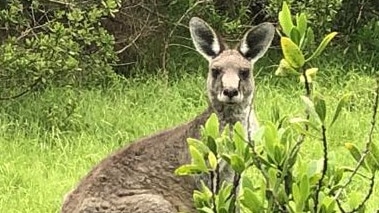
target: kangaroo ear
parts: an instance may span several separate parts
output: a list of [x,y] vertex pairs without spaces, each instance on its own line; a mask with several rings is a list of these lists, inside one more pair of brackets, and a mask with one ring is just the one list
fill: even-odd
[[205,57],[208,61],[216,57],[217,56],[225,49],[225,44],[221,43],[219,38],[216,33],[206,22],[201,19],[197,17],[193,17],[190,21],[189,25],[191,37],[195,47],[198,52]]
[[239,45],[237,49],[238,49],[243,56],[249,60],[254,62],[261,58],[266,52],[269,47],[270,46],[274,36],[275,31],[275,27],[270,23],[267,22],[260,24],[250,29],[244,36]]

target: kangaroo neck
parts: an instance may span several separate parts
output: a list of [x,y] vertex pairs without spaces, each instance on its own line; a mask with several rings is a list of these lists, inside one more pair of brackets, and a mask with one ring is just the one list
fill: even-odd
[[239,122],[244,126],[245,132],[245,133],[250,135],[255,132],[258,128],[258,125],[255,113],[251,103],[248,103],[243,106],[244,105],[215,105],[211,104],[210,108],[211,108],[210,112],[215,113],[218,117],[220,124],[220,129],[222,130],[224,129],[226,125],[228,125],[232,128],[235,123]]

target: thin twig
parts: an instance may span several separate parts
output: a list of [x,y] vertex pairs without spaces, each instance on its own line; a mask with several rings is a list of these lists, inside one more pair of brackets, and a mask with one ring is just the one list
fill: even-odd
[[364,207],[365,203],[368,201],[371,196],[372,195],[375,184],[375,174],[377,173],[373,172],[371,177],[370,180],[369,190],[367,194],[361,203],[355,208],[351,211],[349,213],[357,212]]
[[216,194],[215,189],[214,178],[215,180],[215,173],[216,172],[212,171],[210,173],[210,182],[212,194],[213,210],[215,212],[217,212],[216,200],[215,195]]
[[[312,93],[310,82],[309,83],[308,77],[306,73],[306,69],[303,69],[302,76],[303,74],[304,80],[304,86],[306,91],[305,92],[305,96],[309,98],[311,97],[311,93]],[[307,119],[311,118],[310,117],[309,109],[307,109],[306,112]],[[308,125],[305,125],[305,130],[308,130]]]
[[117,51],[116,50],[116,54],[119,54],[123,52],[134,44],[135,44],[135,42],[139,39],[142,34],[142,33],[146,27],[148,23],[150,16],[150,14],[148,14],[147,18],[146,18],[144,26],[142,27],[138,35],[136,36],[135,37],[130,43],[121,49]]
[[31,33],[35,36],[33,37],[37,37],[37,34],[33,31],[37,29],[46,27],[46,26],[51,23],[47,22],[41,25],[36,26],[28,28],[24,31],[19,34],[21,35],[16,38],[17,42],[18,41],[24,38],[25,37],[26,37]]
[[70,8],[70,9],[75,7],[75,4],[67,2],[60,1],[56,0],[44,0],[48,2],[48,3],[57,4],[55,5],[65,6],[69,8]]
[[111,66],[118,67],[125,66],[133,64],[134,64],[138,63],[135,61],[133,62],[119,63],[110,63]]
[[30,92],[35,89],[36,86],[41,82],[42,78],[43,77],[40,77],[36,79],[34,83],[28,86],[28,89],[27,89],[20,93],[16,95],[8,97],[0,97],[0,101],[10,100],[18,98]]
[[219,162],[216,166],[216,172],[215,170],[216,177],[216,181],[215,192],[218,193],[219,193],[219,192],[221,185],[221,180],[220,176],[221,178],[220,171],[220,167]]
[[200,1],[195,2],[191,7],[187,9],[183,15],[178,19],[174,25],[174,26],[170,32],[167,38],[165,39],[163,52],[162,59],[162,67],[164,72],[166,72],[166,65],[167,55],[167,51],[169,47],[169,44],[170,40],[178,25],[180,25],[185,16],[188,14],[200,4],[201,4],[207,1],[204,0],[200,0]]
[[235,173],[233,180],[233,188],[231,192],[226,199],[226,201],[227,201],[233,197],[233,195],[235,199],[237,196],[237,191],[238,191],[237,189],[239,185],[241,176],[239,174]]
[[352,181],[358,170],[363,164],[366,157],[369,153],[370,151],[370,147],[373,142],[372,137],[373,139],[373,134],[376,124],[376,119],[378,109],[379,101],[379,77],[377,77],[376,82],[376,87],[373,108],[373,113],[371,121],[371,125],[369,133],[367,142],[366,142],[364,151],[362,153],[361,157],[357,163],[355,168],[345,183],[338,191],[334,197],[335,200],[337,200],[341,194],[343,189],[345,189]]

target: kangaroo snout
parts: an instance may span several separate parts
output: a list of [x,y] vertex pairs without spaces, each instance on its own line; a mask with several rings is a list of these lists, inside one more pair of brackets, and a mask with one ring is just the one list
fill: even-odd
[[225,87],[227,88],[222,88],[218,95],[217,99],[222,103],[229,104],[237,104],[243,101],[243,95],[239,89],[234,87]]
[[227,88],[223,90],[223,95],[229,97],[231,99],[233,99],[233,97],[238,96],[239,93],[237,89],[235,88]]

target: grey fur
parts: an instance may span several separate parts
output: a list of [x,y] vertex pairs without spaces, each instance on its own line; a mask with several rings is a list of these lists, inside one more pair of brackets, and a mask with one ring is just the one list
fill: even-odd
[[[209,106],[207,110],[190,122],[145,138],[140,139],[108,156],[92,169],[79,183],[76,188],[65,197],[61,212],[66,213],[149,213],[157,212],[164,213],[189,212],[196,212],[193,205],[192,194],[196,187],[196,180],[191,177],[179,177],[174,175],[174,170],[181,165],[189,163],[190,159],[186,139],[190,137],[199,138],[200,127],[204,124],[212,112],[216,113],[220,119],[222,128],[228,123],[233,124],[238,121],[242,122],[248,133],[254,132],[258,126],[252,104],[254,89],[254,81],[250,72],[254,62],[264,54],[270,45],[274,32],[274,27],[267,23],[254,28],[244,38],[236,49],[229,49],[221,41],[213,29],[205,22],[199,18],[193,17],[190,22],[190,33],[196,48],[209,62],[209,71],[207,85],[209,100]],[[255,48],[255,54],[244,55],[251,48]],[[254,32],[257,32],[258,44],[254,39]]]

